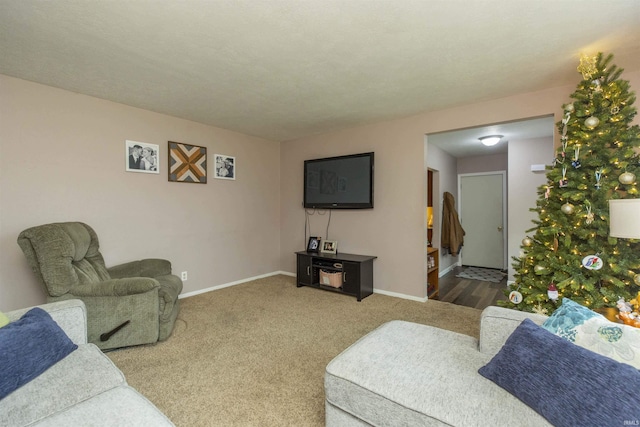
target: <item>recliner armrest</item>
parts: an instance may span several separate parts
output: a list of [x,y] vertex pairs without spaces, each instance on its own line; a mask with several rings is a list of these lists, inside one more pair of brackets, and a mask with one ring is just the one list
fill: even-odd
[[494,306],[488,306],[482,313],[481,317],[479,347],[479,351],[492,356],[498,353],[508,338],[525,318],[529,318],[537,324],[541,324],[549,317],[532,313]]
[[107,269],[112,278],[143,277],[156,277],[171,274],[171,264],[168,260],[152,258],[134,261],[114,266]]
[[146,293],[160,288],[159,282],[153,278],[143,277],[132,277],[120,279],[112,279],[100,282],[77,286],[71,289],[69,293],[77,297],[122,296],[140,294]]

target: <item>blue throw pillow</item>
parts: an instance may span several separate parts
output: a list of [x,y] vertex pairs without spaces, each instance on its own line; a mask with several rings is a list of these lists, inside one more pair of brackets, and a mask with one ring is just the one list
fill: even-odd
[[479,369],[479,373],[508,391],[537,412],[556,427],[621,426],[631,422],[636,423],[640,420],[640,371],[627,364],[621,363],[583,348],[553,334],[526,318],[507,340],[500,352],[486,365]]
[[39,308],[33,308],[16,321],[0,329],[0,400],[12,392],[35,378],[76,349],[77,345],[73,343],[48,313]]

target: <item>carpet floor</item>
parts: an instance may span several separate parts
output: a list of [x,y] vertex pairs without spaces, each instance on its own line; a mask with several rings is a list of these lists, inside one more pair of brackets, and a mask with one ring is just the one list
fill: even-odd
[[297,288],[293,277],[278,275],[187,298],[181,300],[181,310],[172,336],[165,342],[107,352],[108,357],[124,372],[129,384],[148,398],[178,426],[324,426],[324,371],[327,364],[344,349],[364,335],[387,321],[398,319],[431,325],[477,337],[479,333],[480,310],[432,300],[424,303],[375,294],[359,302],[353,297],[306,287]]
[[507,275],[502,270],[486,268],[474,267],[464,267],[460,273],[456,275],[456,277],[465,278],[474,280],[487,281],[497,283],[501,282]]

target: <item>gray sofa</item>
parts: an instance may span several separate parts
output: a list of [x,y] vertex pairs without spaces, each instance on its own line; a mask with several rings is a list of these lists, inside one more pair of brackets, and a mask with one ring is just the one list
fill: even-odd
[[328,364],[325,375],[326,425],[343,427],[358,426],[551,426],[548,422],[531,408],[491,381],[478,374],[478,369],[489,362],[524,318],[529,318],[538,324],[542,324],[547,317],[498,307],[489,307],[482,312],[480,339],[429,326],[401,321],[392,321],[381,326],[352,345]]
[[[70,300],[38,306],[47,311],[73,342],[78,345],[77,349],[33,380],[10,394],[0,401],[0,426],[78,426],[82,425],[103,426],[173,426],[173,423],[148,400],[128,385],[122,373],[98,347],[87,342],[87,332],[86,309],[84,303],[78,300]],[[19,319],[29,308],[6,313],[11,321]]]

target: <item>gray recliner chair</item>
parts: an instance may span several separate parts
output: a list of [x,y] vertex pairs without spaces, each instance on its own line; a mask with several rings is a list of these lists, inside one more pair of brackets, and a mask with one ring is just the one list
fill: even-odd
[[179,297],[183,284],[179,277],[172,274],[170,261],[159,259],[145,259],[107,268],[99,249],[98,237],[92,227],[80,222],[67,222],[42,225],[30,228],[20,233],[18,242],[35,274],[44,287],[49,302],[71,299],[79,299],[85,302],[87,313],[88,340],[102,349],[116,348],[157,342],[167,339],[171,334],[179,309]]

